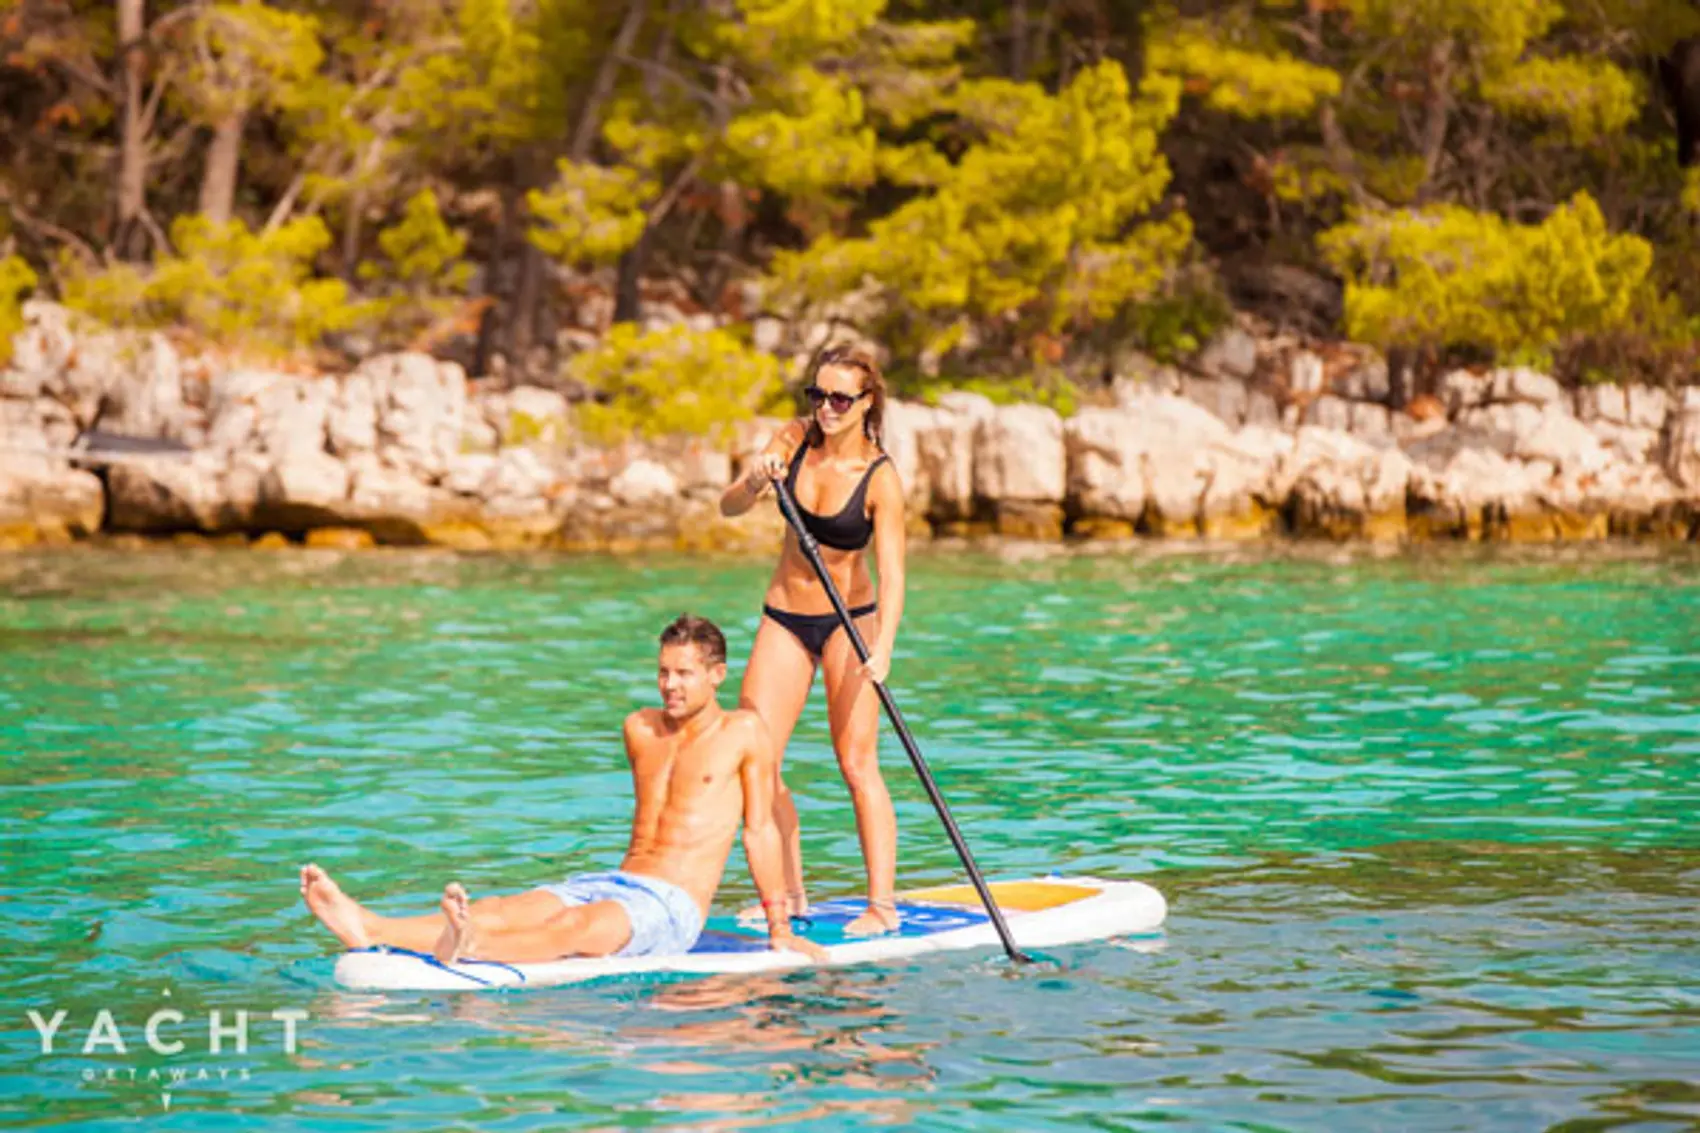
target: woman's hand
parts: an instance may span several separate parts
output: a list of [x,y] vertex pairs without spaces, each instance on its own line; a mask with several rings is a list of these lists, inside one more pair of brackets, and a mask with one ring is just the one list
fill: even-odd
[[883,684],[889,674],[891,663],[891,655],[889,649],[876,645],[870,652],[868,659],[860,666],[860,671],[864,677],[874,682]]
[[786,471],[786,462],[781,454],[773,452],[763,452],[753,459],[745,473],[745,481],[753,492],[758,496],[764,494],[770,489],[772,482],[784,476]]

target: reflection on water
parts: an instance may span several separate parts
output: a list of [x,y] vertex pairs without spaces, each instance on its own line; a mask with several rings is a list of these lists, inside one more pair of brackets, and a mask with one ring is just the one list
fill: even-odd
[[[616,857],[626,834],[629,781],[615,738],[623,714],[651,697],[653,633],[682,608],[720,619],[740,655],[753,632],[763,564],[302,554],[0,555],[0,836],[6,848],[10,1003],[0,1029],[0,1108],[9,1127],[113,1127],[143,1118],[175,1128],[339,1130],[380,1126],[527,1129],[1149,1128],[1676,1129],[1700,1124],[1700,959],[1693,913],[1700,895],[1700,590],[1691,554],[1422,555],[1154,549],[1142,555],[918,557],[893,687],[984,867],[1004,876],[1060,869],[1148,877],[1166,892],[1173,911],[1164,936],[1057,949],[1048,964],[1018,969],[993,953],[922,958],[899,966],[688,980],[625,981],[506,994],[350,994],[331,986],[328,944],[295,903],[294,867],[314,857],[388,913],[430,903],[449,877],[485,893],[517,889]],[[787,757],[817,892],[849,891],[859,883],[859,849],[816,702]],[[244,1057],[154,1056],[133,1036],[166,1001],[190,1019],[286,1006],[310,1012],[293,1055],[260,1030]],[[888,750],[908,885],[950,881],[958,870],[896,748]],[[67,1010],[77,1043],[44,1059],[24,1010]],[[166,1107],[146,1071],[175,1064],[246,1072],[243,1079],[180,1082]],[[134,1037],[129,1052],[75,1050],[103,1007]],[[752,895],[735,859],[722,908]]]

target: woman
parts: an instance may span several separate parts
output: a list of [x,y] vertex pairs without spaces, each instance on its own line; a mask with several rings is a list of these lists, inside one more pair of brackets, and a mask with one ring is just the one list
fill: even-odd
[[[904,599],[905,517],[900,481],[880,442],[886,390],[878,366],[867,352],[838,346],[821,353],[804,391],[814,408],[810,417],[788,423],[722,496],[721,511],[729,517],[744,514],[783,476],[871,655],[863,665],[791,530],[766,593],[763,614],[741,688],[740,706],[756,711],[766,723],[781,757],[810,691],[817,666],[823,670],[834,750],[853,802],[868,879],[868,910],[845,927],[848,934],[869,935],[898,928],[895,902],[896,819],[893,804],[877,763],[878,699],[872,683],[887,678]],[[787,891],[793,916],[806,910],[797,811],[782,776],[776,786],[775,811],[785,846]],[[870,542],[878,573],[877,595],[868,567]]]

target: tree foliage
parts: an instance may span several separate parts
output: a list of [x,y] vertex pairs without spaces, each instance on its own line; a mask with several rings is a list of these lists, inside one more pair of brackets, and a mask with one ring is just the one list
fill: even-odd
[[[1172,357],[1194,349],[1226,315],[1222,295],[1276,318],[1380,343],[1570,359],[1678,358],[1700,314],[1700,190],[1678,157],[1655,62],[1700,30],[1700,4],[1685,0],[1173,0],[1133,5],[1107,0],[194,0],[167,3],[18,0],[0,21],[0,226],[43,292],[126,322],[183,322],[207,336],[296,351],[331,329],[360,329],[380,344],[408,339],[472,289],[494,308],[512,373],[583,315],[571,305],[604,288],[622,320],[645,316],[645,277],[665,276],[728,325],[763,312],[847,321],[890,348],[894,375],[1052,389],[1056,374],[1128,344]],[[1344,286],[1343,316],[1305,314],[1265,283],[1298,275]],[[669,353],[623,329],[614,356],[638,374]],[[642,380],[599,387],[648,405],[659,394]],[[690,347],[745,372],[748,359],[698,342]]]
[[1537,225],[1521,225],[1451,205],[1362,216],[1323,235],[1323,252],[1346,279],[1346,326],[1352,337],[1386,347],[1484,346],[1515,360],[1549,364],[1556,347],[1577,336],[1615,332],[1625,327],[1647,281],[1653,249],[1643,238],[1610,232],[1594,199],[1580,194]]

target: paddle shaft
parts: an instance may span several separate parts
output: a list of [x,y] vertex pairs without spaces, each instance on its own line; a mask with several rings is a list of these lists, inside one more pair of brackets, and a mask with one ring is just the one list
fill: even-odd
[[[887,715],[903,745],[910,761],[995,928],[1004,949],[1011,959],[1020,962],[1030,962],[1031,958],[1018,949],[1001,912],[926,763],[891,694],[883,682],[875,681],[874,687]],[[858,657],[866,663],[870,653],[821,557],[817,541],[803,523],[795,502],[784,480],[774,480],[780,510],[796,535],[803,553],[819,578]]]

